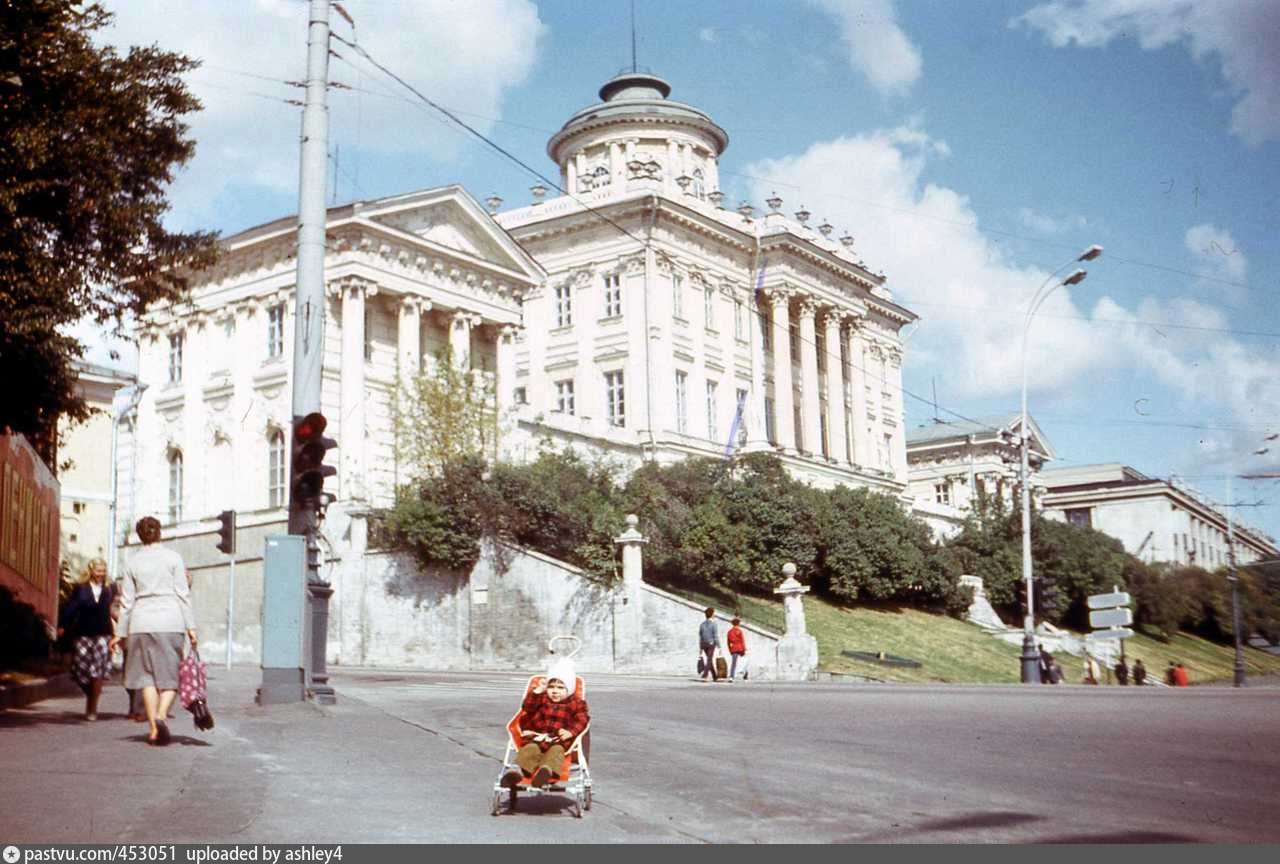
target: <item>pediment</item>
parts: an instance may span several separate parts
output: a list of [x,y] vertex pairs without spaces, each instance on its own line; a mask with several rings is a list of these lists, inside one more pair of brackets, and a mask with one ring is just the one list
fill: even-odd
[[441,247],[527,276],[533,282],[540,281],[544,275],[538,265],[476,201],[459,186],[440,189],[372,202],[359,212],[360,218],[415,236]]

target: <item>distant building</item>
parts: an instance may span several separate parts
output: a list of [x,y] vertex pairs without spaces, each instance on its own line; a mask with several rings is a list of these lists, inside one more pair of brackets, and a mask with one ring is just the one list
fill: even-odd
[[[1113,463],[1047,470],[1040,474],[1046,489],[1041,506],[1046,517],[1094,528],[1120,540],[1129,553],[1147,562],[1168,562],[1214,569],[1227,564],[1227,515],[1191,490],[1169,481],[1147,477],[1129,466]],[[1237,562],[1243,565],[1278,555],[1273,538],[1232,518]]]
[[62,557],[76,575],[89,559],[109,557],[112,496],[112,407],[117,391],[135,382],[132,375],[107,367],[80,362],[75,362],[77,392],[85,399],[93,413],[82,423],[70,423],[62,419],[59,424],[59,462],[71,464],[60,472]]
[[[967,420],[940,421],[908,430],[906,440],[908,475],[908,493],[913,499],[913,513],[928,523],[938,537],[953,536],[980,500],[1002,502],[1006,508],[1019,509],[1020,440],[1021,412],[1010,412]],[[1031,441],[1029,460],[1034,509],[1043,490],[1039,477],[1043,464],[1055,457],[1053,448],[1033,418],[1029,418]]]

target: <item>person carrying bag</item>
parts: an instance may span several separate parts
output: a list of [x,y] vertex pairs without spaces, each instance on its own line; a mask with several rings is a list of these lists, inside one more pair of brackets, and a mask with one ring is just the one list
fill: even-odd
[[211,730],[214,726],[214,721],[207,704],[207,676],[205,664],[200,658],[194,643],[179,665],[179,697],[183,706],[193,714],[194,726],[203,731]]

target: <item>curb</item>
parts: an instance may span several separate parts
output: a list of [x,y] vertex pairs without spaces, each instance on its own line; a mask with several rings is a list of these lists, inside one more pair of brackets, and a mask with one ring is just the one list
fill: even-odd
[[0,683],[0,712],[24,707],[35,702],[78,694],[80,690],[68,672],[54,676],[19,684]]

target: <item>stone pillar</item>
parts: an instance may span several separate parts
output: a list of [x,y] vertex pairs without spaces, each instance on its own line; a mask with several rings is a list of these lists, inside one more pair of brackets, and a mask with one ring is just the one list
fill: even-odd
[[842,465],[847,463],[845,389],[841,345],[841,315],[836,309],[828,309],[824,317],[825,331],[825,349],[827,353],[827,403],[829,452],[831,460]]
[[785,291],[774,291],[769,295],[772,306],[775,427],[778,447],[788,452],[794,452],[796,448],[794,424],[794,414],[790,328],[789,312],[790,294]]
[[[764,296],[751,287],[746,298],[747,307],[746,312],[751,355],[751,388],[744,419],[747,424],[747,452],[768,450],[770,446],[766,436],[765,413],[766,384],[765,379],[765,359],[761,311],[765,302]],[[753,285],[756,276],[753,272],[752,277]]]
[[615,590],[611,603],[613,614],[614,638],[614,671],[635,670],[641,663],[644,655],[643,646],[642,546],[649,541],[637,530],[638,516],[629,513],[626,517],[627,529],[613,541],[621,547],[623,574],[622,584]]
[[398,334],[398,372],[402,388],[409,388],[414,380],[421,372],[421,314],[431,308],[430,302],[420,297],[406,295],[401,298],[399,309]]
[[674,179],[679,176],[679,167],[678,144],[673,140],[667,140],[667,163],[663,173],[662,188],[667,197],[680,198],[680,190]]
[[860,322],[854,318],[849,327],[850,379],[852,400],[853,448],[853,463],[863,467],[872,467],[875,461],[874,454],[870,448],[874,445],[867,440],[867,411],[865,385],[867,378],[865,351],[865,341],[862,335]]
[[566,191],[570,194],[577,194],[581,191],[578,186],[579,179],[585,166],[585,154],[581,149],[566,160]]
[[802,436],[805,452],[817,457],[822,453],[820,415],[821,409],[819,375],[817,361],[816,326],[816,307],[811,297],[803,297],[798,305],[799,325],[799,350],[801,361],[801,418],[803,426]]
[[372,284],[360,279],[348,279],[341,282],[342,336],[342,353],[340,385],[340,418],[339,453],[341,457],[340,485],[342,494],[350,500],[365,500],[366,492],[363,446],[367,434],[365,416],[366,389],[365,330],[365,302]]
[[894,346],[886,351],[887,379],[892,396],[891,401],[892,419],[894,424],[890,460],[895,479],[907,483],[908,471],[905,436],[905,422],[903,405],[902,376],[901,372],[902,352]]
[[777,647],[778,661],[778,676],[780,680],[809,680],[816,669],[818,661],[818,648],[816,639],[807,633],[802,595],[810,590],[795,579],[796,566],[789,562],[783,566],[784,581],[772,592],[782,596],[784,607],[785,632]]
[[449,326],[449,344],[452,361],[455,367],[462,370],[469,370],[471,366],[471,333],[472,327],[481,323],[478,315],[462,310],[456,310],[452,317]]
[[626,177],[625,161],[623,155],[621,142],[614,141],[609,143],[608,148],[611,185],[615,188],[625,189]]

